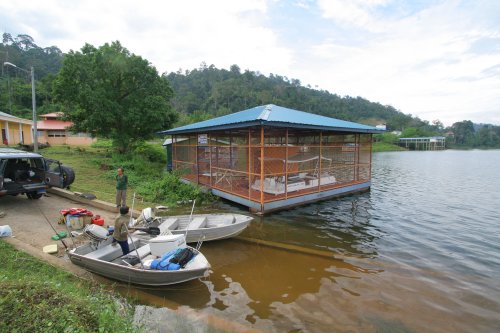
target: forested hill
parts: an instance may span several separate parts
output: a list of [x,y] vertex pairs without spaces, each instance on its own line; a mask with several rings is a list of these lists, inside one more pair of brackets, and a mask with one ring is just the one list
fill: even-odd
[[[397,130],[402,131],[402,137],[415,137],[439,135],[448,135],[450,142],[460,147],[500,147],[500,126],[486,125],[475,125],[469,120],[454,123],[451,127],[445,128],[439,120],[429,122],[399,111],[394,107],[372,102],[360,97],[340,96],[334,93],[303,86],[299,80],[273,74],[266,76],[256,71],[246,70],[242,71],[238,65],[231,66],[229,70],[221,69],[203,63],[196,69],[163,74],[174,92],[170,100],[177,122],[167,125],[174,127],[236,112],[260,105],[273,104],[335,118],[371,125],[386,124],[389,131]],[[55,100],[54,81],[61,76],[64,58],[71,56],[63,54],[57,46],[43,47],[36,45],[32,37],[21,34],[14,37],[8,33],[3,33],[0,45],[0,63],[8,62],[19,67],[1,66],[0,85],[0,111],[28,119],[32,117],[32,94],[29,73],[30,67],[34,66],[36,85],[36,102],[38,114],[63,111],[66,115],[65,105]],[[383,137],[392,143],[397,142],[398,136],[387,133]],[[121,56],[131,57],[126,48]],[[68,95],[64,90],[59,92],[59,97]],[[127,67],[130,71],[135,70]]]
[[198,121],[239,111],[260,105],[273,104],[335,118],[374,125],[387,123],[388,127],[397,129],[413,125],[422,125],[421,121],[403,113],[390,106],[386,106],[372,102],[360,97],[342,97],[324,90],[318,90],[302,86],[299,80],[272,74],[268,77],[258,72],[247,70],[243,71],[236,65],[231,66],[230,70],[221,69],[203,64],[199,68],[191,71],[169,73],[167,77],[174,91],[174,96],[172,102],[175,109],[185,115],[181,122],[187,123]]
[[[0,59],[2,60],[2,64],[6,61],[12,63],[21,68],[29,70],[32,65],[35,69],[35,72],[37,80],[41,79],[50,74],[57,74],[62,66],[63,54],[61,50],[56,46],[46,47],[41,47],[35,44],[34,39],[30,36],[25,34],[21,34],[15,37],[8,33],[3,33],[2,38],[2,43],[0,43]],[[3,68],[2,73],[6,70]]]
[[[266,76],[258,72],[247,70],[243,71],[236,65],[231,66],[230,70],[220,69],[202,64],[199,68],[189,71],[164,74],[171,84],[174,94],[172,101],[173,108],[181,114],[177,125],[181,125],[236,112],[259,105],[273,104],[335,118],[373,125],[386,123],[389,129],[400,129],[408,127],[425,127],[429,124],[397,110],[393,107],[371,102],[361,97],[342,97],[324,90],[318,90],[302,86],[299,80],[277,75]],[[30,35],[20,34],[14,37],[9,33],[3,33],[0,45],[0,61],[9,62],[28,71],[32,65],[35,69],[37,103],[40,114],[58,111],[58,107],[52,102],[52,81],[61,69],[64,55],[57,46],[45,47],[38,46]],[[2,65],[2,75],[0,79],[0,110],[18,116],[29,118],[31,111],[31,92],[29,74]]]

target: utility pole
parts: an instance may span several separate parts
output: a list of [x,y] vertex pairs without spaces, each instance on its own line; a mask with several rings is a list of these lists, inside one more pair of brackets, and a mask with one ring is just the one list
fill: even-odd
[[10,66],[18,69],[30,74],[31,78],[32,92],[32,106],[33,130],[33,149],[36,154],[38,151],[38,142],[37,123],[36,106],[35,83],[34,68],[32,65],[29,72],[28,70],[19,67],[12,63],[8,62],[4,62],[3,65],[6,66]]

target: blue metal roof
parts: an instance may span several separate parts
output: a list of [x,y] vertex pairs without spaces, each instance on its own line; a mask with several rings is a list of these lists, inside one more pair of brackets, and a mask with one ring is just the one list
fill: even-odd
[[279,127],[283,127],[307,129],[332,130],[362,133],[382,133],[384,131],[371,126],[361,124],[313,114],[269,104],[269,105],[258,106],[250,109],[196,123],[191,124],[160,132],[158,134],[174,134],[198,132],[202,131],[206,132],[218,130],[223,130],[239,128],[260,125]]

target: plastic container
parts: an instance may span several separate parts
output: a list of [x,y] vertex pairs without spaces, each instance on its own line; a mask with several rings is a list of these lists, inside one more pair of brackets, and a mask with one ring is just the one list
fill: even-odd
[[83,228],[84,226],[84,222],[83,218],[78,215],[72,215],[68,214],[66,217],[66,225],[70,228],[75,230],[79,230]]
[[155,256],[160,257],[164,254],[174,250],[180,247],[185,247],[186,245],[185,239],[184,235],[181,234],[177,235],[170,235],[160,236],[153,238],[149,241],[150,244],[151,254]]
[[99,216],[100,215],[97,215],[93,217],[91,221],[91,224],[95,224],[101,226],[105,225],[104,224],[104,219]]

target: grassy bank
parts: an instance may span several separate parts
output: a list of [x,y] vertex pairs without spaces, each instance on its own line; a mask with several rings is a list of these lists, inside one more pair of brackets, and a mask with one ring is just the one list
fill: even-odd
[[116,171],[118,167],[123,167],[129,180],[128,197],[127,204],[132,205],[132,196],[134,192],[141,198],[135,202],[135,207],[140,208],[157,205],[175,206],[178,201],[185,201],[191,199],[196,199],[198,203],[215,200],[213,196],[203,193],[199,187],[190,186],[180,182],[179,178],[174,175],[165,172],[166,160],[165,152],[160,144],[142,144],[133,151],[127,154],[119,154],[114,151],[109,142],[101,141],[90,147],[54,146],[41,150],[44,157],[58,160],[71,167],[75,170],[76,177],[75,181],[71,186],[71,191],[94,194],[98,199],[114,203],[116,190]]
[[[116,185],[112,173],[116,174],[116,170],[113,170],[113,161],[111,149],[102,148],[61,146],[51,146],[40,151],[45,157],[58,160],[73,168],[76,176],[75,181],[71,186],[71,190],[84,193],[92,193],[102,200],[113,202],[116,193],[115,186]],[[135,187],[130,186],[131,193]]]
[[394,144],[383,142],[376,142],[374,143],[373,144],[372,151],[375,152],[398,151],[405,151],[406,149]]
[[0,305],[0,332],[139,332],[138,328],[133,326],[132,322],[133,314],[131,308],[120,302],[108,292],[90,283],[81,280],[57,268],[17,250],[7,243],[0,239]]

